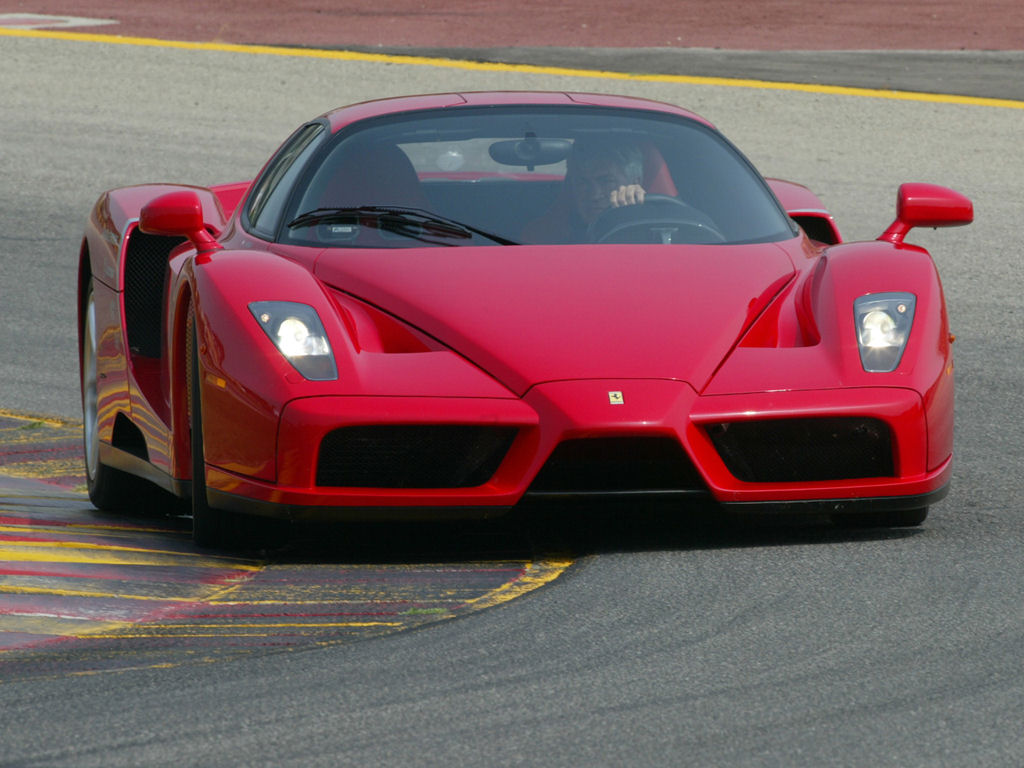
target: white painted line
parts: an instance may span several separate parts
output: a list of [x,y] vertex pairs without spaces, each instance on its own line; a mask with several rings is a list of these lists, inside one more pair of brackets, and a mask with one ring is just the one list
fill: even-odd
[[117,20],[80,17],[37,14],[13,13],[0,14],[0,27],[14,29],[56,29],[91,26],[98,26],[118,24]]

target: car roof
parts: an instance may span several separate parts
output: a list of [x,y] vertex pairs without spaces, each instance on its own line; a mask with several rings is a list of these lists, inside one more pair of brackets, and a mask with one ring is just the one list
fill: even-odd
[[445,93],[397,97],[368,101],[335,109],[325,114],[333,132],[358,121],[384,115],[425,110],[504,105],[543,106],[572,105],[609,107],[657,112],[685,117],[713,127],[709,121],[691,111],[666,103],[635,97],[590,93],[527,91],[490,91],[484,92]]

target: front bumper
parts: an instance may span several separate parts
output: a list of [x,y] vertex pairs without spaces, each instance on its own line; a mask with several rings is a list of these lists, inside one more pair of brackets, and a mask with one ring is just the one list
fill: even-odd
[[[619,499],[655,495],[687,501],[704,501],[740,509],[760,507],[769,512],[811,511],[842,512],[861,507],[875,511],[922,507],[942,497],[951,477],[951,457],[946,457],[938,466],[928,467],[928,415],[916,391],[885,387],[723,395],[700,397],[687,383],[668,380],[590,380],[554,382],[534,386],[522,399],[419,397],[315,397],[292,401],[282,410],[278,440],[276,482],[269,482],[208,466],[206,480],[212,505],[248,513],[307,519],[407,519],[493,516],[504,513],[526,498],[611,497]],[[318,453],[326,435],[340,427],[387,424],[416,425],[444,424],[513,427],[517,434],[492,477],[481,485],[454,488],[328,487],[317,485]],[[886,425],[891,436],[891,473],[887,476],[833,479],[768,482],[744,482],[730,471],[709,434],[710,425],[757,420],[847,418],[870,418]],[[531,493],[531,486],[559,444],[595,439],[654,440],[672,443],[692,469],[692,478],[674,488],[670,482],[653,487],[548,488]],[[605,457],[602,472],[614,472],[620,456]],[[621,452],[622,467],[636,458],[628,448]]]

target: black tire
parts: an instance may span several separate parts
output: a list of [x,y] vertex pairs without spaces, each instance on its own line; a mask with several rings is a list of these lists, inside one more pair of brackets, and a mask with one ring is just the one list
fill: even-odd
[[83,317],[80,382],[82,395],[84,460],[88,494],[91,503],[99,509],[107,511],[125,510],[138,505],[141,497],[147,496],[150,492],[149,483],[101,462],[100,457],[97,348],[99,339],[96,324],[96,312],[93,281],[90,276],[83,299]]
[[900,527],[915,527],[921,525],[926,519],[930,508],[926,506],[921,508],[880,512],[873,512],[860,514],[854,513],[843,514],[834,517],[833,522],[840,527],[851,528]]

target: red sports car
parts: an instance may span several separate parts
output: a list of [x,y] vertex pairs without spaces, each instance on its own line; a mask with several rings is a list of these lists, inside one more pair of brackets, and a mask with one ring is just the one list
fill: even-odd
[[737,509],[815,512],[872,524],[917,525],[949,486],[953,437],[953,361],[942,287],[930,254],[903,241],[910,229],[970,223],[972,202],[950,189],[918,182],[899,187],[895,221],[873,242],[843,243],[832,217],[808,188],[763,177],[708,121],[679,107],[633,98],[586,94],[501,92],[429,95],[376,101],[340,108],[300,126],[253,180],[208,188],[151,184],[108,191],[95,204],[82,242],[78,280],[85,449],[90,500],[102,509],[141,504],[166,493],[191,501],[194,537],[200,545],[231,545],[254,515],[289,519],[378,520],[495,516],[526,500],[657,497]]

